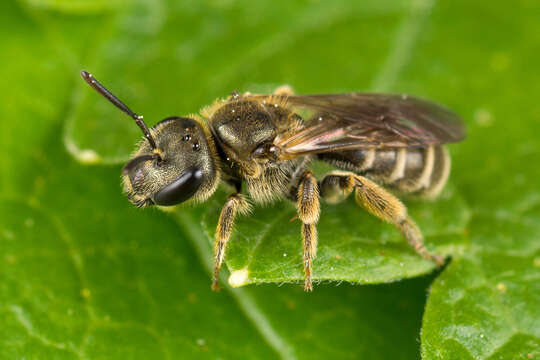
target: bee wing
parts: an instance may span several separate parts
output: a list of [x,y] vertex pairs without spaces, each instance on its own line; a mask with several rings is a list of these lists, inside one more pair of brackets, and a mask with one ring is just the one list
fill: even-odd
[[457,114],[437,104],[406,95],[363,93],[287,96],[287,103],[297,112],[307,111],[312,113],[304,129],[293,135],[286,138],[276,138],[274,144],[281,148],[284,158],[290,158],[304,154],[357,149],[370,147],[377,148],[417,147],[454,142],[461,140],[466,136],[463,122]]

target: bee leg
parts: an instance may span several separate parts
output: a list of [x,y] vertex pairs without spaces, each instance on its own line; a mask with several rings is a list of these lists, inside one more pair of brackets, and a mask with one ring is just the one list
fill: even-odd
[[237,212],[244,214],[248,213],[251,208],[249,203],[245,197],[242,194],[236,193],[229,196],[221,211],[216,231],[215,238],[216,239],[214,249],[214,269],[212,286],[212,290],[219,290],[218,280],[219,272],[225,256],[226,246],[232,232],[234,222]]
[[333,171],[324,177],[321,181],[320,187],[322,198],[332,203],[338,202],[348,196],[355,189],[355,201],[373,215],[396,226],[416,252],[424,258],[435,262],[439,265],[444,264],[444,258],[440,256],[430,253],[425,246],[422,233],[414,221],[408,216],[406,207],[399,199],[383,188],[367,178],[358,175],[351,172],[339,171]]
[[301,177],[299,183],[297,193],[297,205],[298,217],[302,222],[302,226],[301,230],[303,243],[303,257],[305,277],[304,288],[305,291],[312,291],[312,259],[316,256],[317,244],[317,236],[316,223],[318,222],[320,213],[319,194],[317,180],[311,171],[306,171]]
[[287,85],[282,85],[280,86],[274,90],[273,94],[276,95],[294,95],[294,92],[291,86]]

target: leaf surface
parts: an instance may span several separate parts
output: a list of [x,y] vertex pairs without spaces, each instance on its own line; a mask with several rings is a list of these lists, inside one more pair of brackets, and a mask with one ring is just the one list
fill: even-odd
[[[0,111],[1,151],[0,190],[0,311],[4,326],[0,330],[0,357],[11,358],[330,358],[410,359],[419,357],[418,342],[426,289],[433,280],[422,322],[421,352],[424,359],[527,359],[539,356],[540,282],[540,205],[537,133],[540,127],[539,88],[534,60],[538,52],[537,3],[524,1],[512,5],[489,2],[372,1],[362,2],[291,2],[278,6],[274,2],[174,1],[30,1],[0,4],[3,16],[0,29],[11,36],[1,38],[3,81],[0,85],[5,101]],[[413,93],[443,103],[459,112],[468,122],[469,139],[451,147],[453,169],[450,185],[437,202],[405,201],[423,231],[430,250],[453,257],[440,275],[431,264],[415,255],[394,228],[367,215],[350,200],[339,206],[324,205],[319,230],[319,253],[314,265],[316,280],[322,281],[309,296],[296,285],[265,285],[225,290],[218,294],[209,292],[212,240],[217,217],[226,195],[222,189],[201,208],[183,208],[170,215],[132,209],[119,191],[119,163],[126,160],[140,134],[130,120],[85,86],[77,73],[83,68],[91,72],[151,124],[167,116],[188,114],[234,90],[265,91],[287,82],[299,93],[358,91],[372,90]],[[297,282],[302,279],[300,228],[292,205],[284,201],[240,219],[228,249],[227,267],[242,280],[235,285]],[[371,284],[392,282],[425,274],[433,274],[393,284],[355,286],[341,283]],[[90,167],[80,164],[93,163],[113,165]]]

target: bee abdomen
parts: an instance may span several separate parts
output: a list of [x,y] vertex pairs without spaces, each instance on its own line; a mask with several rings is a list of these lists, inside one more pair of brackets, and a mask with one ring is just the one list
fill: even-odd
[[407,193],[415,193],[431,197],[437,196],[445,185],[449,174],[450,166],[450,160],[447,150],[441,146],[429,146],[424,148],[400,148],[379,150],[371,149],[349,151],[321,154],[319,159],[327,161],[340,168],[358,173],[389,187]]
[[421,194],[429,198],[434,198],[441,192],[445,185],[448,179],[450,172],[451,164],[451,160],[448,151],[444,146],[438,146],[434,148],[434,161],[428,186],[422,189]]

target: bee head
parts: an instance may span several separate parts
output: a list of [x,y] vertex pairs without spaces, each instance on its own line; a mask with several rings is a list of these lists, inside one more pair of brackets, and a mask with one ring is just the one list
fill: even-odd
[[153,205],[169,206],[179,204],[188,200],[199,201],[204,201],[215,191],[219,182],[219,173],[216,162],[217,157],[215,148],[210,132],[202,121],[194,117],[170,117],[163,120],[150,129],[146,125],[142,117],[132,111],[86,71],[81,71],[82,78],[93,88],[117,107],[134,119],[146,138],[139,143],[132,159],[124,166],[122,173],[124,188],[129,200],[138,207]]
[[209,134],[201,123],[193,118],[185,117],[171,117],[165,119],[154,126],[150,131],[156,145],[154,149],[146,138],[140,142],[131,160],[124,167],[122,173],[125,192],[132,203],[140,207],[154,204],[164,206],[175,205],[191,199],[198,202],[206,200],[215,190],[218,182],[218,173],[214,159],[214,146]]

